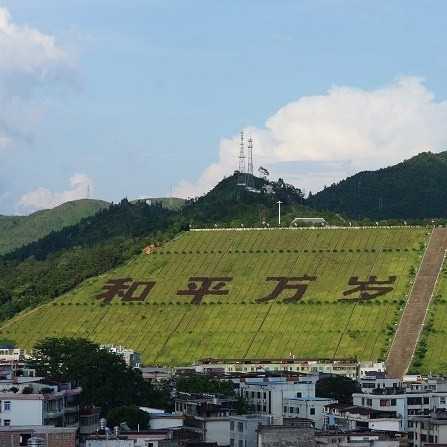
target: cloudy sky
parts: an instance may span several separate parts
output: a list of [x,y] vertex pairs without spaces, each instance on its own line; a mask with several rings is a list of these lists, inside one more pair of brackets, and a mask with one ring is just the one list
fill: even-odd
[[292,0],[125,0],[0,0],[0,214],[22,214],[86,196],[116,201],[125,196],[129,198],[166,195],[191,196],[201,194],[236,168],[240,128],[255,139],[255,165],[269,168],[274,179],[280,176],[300,187],[314,191],[355,172],[389,165],[424,150],[440,151],[447,149],[447,3],[442,1]]

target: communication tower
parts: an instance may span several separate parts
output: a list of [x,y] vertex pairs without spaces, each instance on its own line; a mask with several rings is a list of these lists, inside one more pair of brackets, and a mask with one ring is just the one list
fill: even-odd
[[238,185],[245,186],[246,184],[246,164],[245,159],[246,159],[245,155],[244,134],[243,130],[242,132],[241,130],[240,137],[240,145],[239,162],[239,166],[238,173],[239,171],[238,180]]

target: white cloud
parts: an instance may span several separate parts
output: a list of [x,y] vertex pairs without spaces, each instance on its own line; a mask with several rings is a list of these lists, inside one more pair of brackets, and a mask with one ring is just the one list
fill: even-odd
[[32,129],[41,116],[43,107],[40,99],[33,99],[39,86],[53,85],[73,79],[73,65],[64,49],[57,45],[54,37],[43,33],[26,25],[18,25],[13,22],[7,9],[0,7],[0,152],[7,148],[13,147],[15,142],[21,139],[29,140]]
[[70,189],[60,192],[53,192],[46,188],[40,187],[22,196],[19,201],[19,209],[23,212],[29,212],[44,209],[48,209],[53,208],[61,204],[66,202],[85,198],[89,198],[93,188],[93,180],[85,174],[75,174],[69,179]]
[[[447,101],[436,101],[432,92],[426,87],[421,79],[413,77],[403,77],[385,87],[373,90],[365,90],[349,87],[333,87],[325,95],[303,97],[284,106],[267,120],[264,127],[245,129],[255,140],[254,156],[256,165],[269,166],[275,175],[290,179],[290,169],[284,171],[282,162],[296,162],[305,167],[307,163],[322,164],[320,169],[295,174],[297,185],[316,191],[324,186],[360,170],[374,169],[396,163],[422,151],[431,150],[435,152],[442,150],[447,145]],[[192,196],[204,193],[225,175],[231,174],[237,166],[239,136],[221,140],[218,161],[207,168],[195,183],[182,181],[177,187],[175,193],[180,196]]]

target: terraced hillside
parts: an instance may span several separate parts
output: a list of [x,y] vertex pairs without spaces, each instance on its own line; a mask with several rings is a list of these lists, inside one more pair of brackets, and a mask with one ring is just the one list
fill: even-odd
[[145,362],[181,364],[205,357],[251,357],[288,356],[290,352],[299,357],[339,357],[356,356],[362,359],[384,358],[404,304],[410,284],[422,256],[429,231],[419,228],[307,229],[190,231],[162,247],[136,257],[127,265],[105,275],[86,281],[81,287],[49,304],[20,315],[2,326],[0,335],[28,348],[41,338],[50,335],[73,335],[89,337],[100,342],[123,344],[141,352]]

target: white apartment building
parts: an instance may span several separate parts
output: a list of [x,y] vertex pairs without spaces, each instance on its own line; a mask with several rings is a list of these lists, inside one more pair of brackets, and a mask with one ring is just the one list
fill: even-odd
[[324,406],[335,402],[334,400],[328,399],[320,399],[315,396],[315,385],[318,380],[318,376],[301,376],[293,378],[281,377],[272,377],[246,378],[239,383],[239,394],[246,399],[254,414],[267,415],[273,416],[273,423],[278,424],[282,422],[283,417],[293,417],[308,418],[312,420],[318,428],[322,428],[324,420],[322,411]]
[[241,415],[239,416],[234,416],[230,417],[230,447],[257,447],[257,431],[260,425],[271,425],[272,416],[260,415]]
[[[447,383],[445,379],[437,378],[430,378],[424,381],[401,383],[397,385],[393,382],[393,388],[378,388],[372,389],[367,392],[353,394],[353,405],[367,408],[379,411],[395,412],[397,416],[401,419],[401,424],[400,431],[407,431],[409,417],[423,415],[428,416],[430,412],[436,409],[447,409]],[[383,383],[382,379],[377,383]]]
[[292,398],[285,398],[283,401],[283,416],[290,418],[303,418],[312,420],[316,429],[323,429],[325,424],[324,410],[326,406],[338,402],[335,400],[315,397],[301,398],[294,397]]
[[428,416],[414,416],[409,418],[408,425],[408,443],[410,447],[424,447],[425,444],[447,444],[447,410],[438,410],[433,412]]
[[12,386],[7,390],[0,391],[0,426],[33,426],[52,425],[58,427],[71,427],[79,425],[79,397],[81,390],[80,388],[72,388],[70,384],[56,385],[49,385],[36,382],[26,381],[26,387],[21,384],[21,388]]

